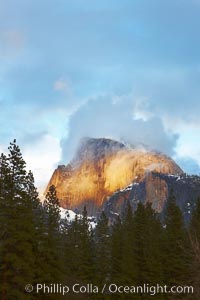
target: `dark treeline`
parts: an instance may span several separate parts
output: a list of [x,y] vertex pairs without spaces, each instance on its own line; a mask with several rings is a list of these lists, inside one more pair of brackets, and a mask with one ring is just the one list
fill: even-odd
[[[0,158],[0,299],[6,300],[41,299],[147,299],[200,299],[200,201],[198,201],[192,215],[190,224],[186,227],[184,223],[182,214],[176,203],[173,193],[169,197],[166,208],[164,220],[161,224],[159,217],[153,210],[149,204],[145,205],[139,203],[136,211],[133,215],[131,205],[127,202],[126,212],[123,219],[118,218],[113,226],[109,226],[107,216],[102,212],[94,229],[92,229],[88,220],[86,207],[82,212],[82,216],[77,216],[71,222],[66,214],[66,220],[61,220],[59,209],[59,200],[57,199],[55,187],[51,186],[43,203],[40,202],[34,183],[33,174],[25,170],[25,164],[19,148],[14,141],[9,148],[9,153],[6,157],[3,153]],[[124,286],[142,285],[145,283],[151,285],[194,285],[194,294],[169,295],[159,294],[153,297],[148,295],[114,294],[110,295],[106,289],[104,294],[90,294],[76,295],[72,293],[65,296],[54,294],[45,294],[27,293],[24,289],[27,284],[31,284],[35,287],[37,283],[44,283],[49,286],[52,282],[71,286],[76,283],[83,285],[90,283],[97,286],[101,289],[105,283],[113,283]]]

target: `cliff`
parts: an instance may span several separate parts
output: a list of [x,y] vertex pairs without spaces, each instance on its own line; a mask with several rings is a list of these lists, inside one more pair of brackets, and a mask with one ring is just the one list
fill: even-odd
[[111,222],[115,220],[116,216],[124,214],[126,210],[127,200],[131,204],[133,211],[137,208],[137,205],[139,201],[143,203],[150,202],[155,211],[156,211],[162,215],[165,208],[166,202],[170,192],[172,189],[176,199],[177,205],[179,206],[183,213],[184,218],[186,222],[190,220],[190,215],[195,205],[196,200],[200,197],[200,177],[195,175],[185,175],[187,174],[176,175],[156,173],[152,172],[152,173],[147,174],[143,181],[137,183],[133,183],[123,189],[117,191],[110,197],[106,201],[103,208],[108,216]]
[[[145,193],[138,191],[138,196],[145,201],[149,201],[153,203],[154,208],[158,211],[162,210],[165,201],[168,193],[168,187],[164,179],[151,177],[153,173],[163,174],[182,175],[183,171],[173,160],[164,154],[146,149],[144,147],[136,148],[114,140],[102,138],[98,139],[90,138],[83,138],[73,160],[66,166],[59,166],[54,172],[46,189],[52,184],[56,186],[59,199],[62,207],[74,210],[81,210],[86,204],[89,215],[95,215],[106,204],[111,196],[118,191],[123,189],[128,186],[140,186],[145,184]],[[119,202],[125,200],[118,200],[117,204],[120,208]]]

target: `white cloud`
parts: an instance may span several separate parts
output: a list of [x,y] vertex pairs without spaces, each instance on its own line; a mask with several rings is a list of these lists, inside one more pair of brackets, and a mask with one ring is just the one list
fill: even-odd
[[192,128],[188,127],[187,130],[185,127],[185,130],[180,133],[176,148],[175,147],[176,155],[179,158],[189,158],[195,160],[198,164],[200,168],[200,153],[199,134],[199,128]]
[[134,98],[134,119],[136,120],[140,120],[147,121],[154,116],[154,113],[150,111],[149,107],[150,103],[150,97],[146,97],[145,96],[141,97],[138,97]]
[[61,150],[59,142],[59,139],[54,137],[49,134],[45,134],[39,139],[33,143],[29,143],[22,148],[23,157],[27,164],[27,169],[31,169],[34,175],[36,184],[40,191],[45,188],[54,170],[57,166],[60,160],[61,156]]
[[178,138],[174,150],[175,153],[173,157],[176,160],[182,162],[182,167],[184,170],[184,163],[186,163],[186,170],[189,161],[196,163],[200,167],[200,145],[199,140],[200,124],[199,120],[194,121],[188,115],[184,118],[179,117],[181,116],[167,115],[161,117],[166,132],[173,134],[177,134]]
[[126,95],[119,96],[114,98],[108,94],[96,98],[91,101],[89,101],[78,109],[71,117],[68,124],[68,135],[61,140],[62,152],[62,159],[65,164],[68,161],[73,157],[80,140],[83,137],[111,137],[114,139],[126,141],[136,146],[141,144],[145,144],[151,148],[165,152],[169,155],[173,155],[177,138],[176,134],[166,132],[161,119],[156,116],[147,119],[147,114],[146,117],[134,119],[134,100],[131,95],[130,97]]

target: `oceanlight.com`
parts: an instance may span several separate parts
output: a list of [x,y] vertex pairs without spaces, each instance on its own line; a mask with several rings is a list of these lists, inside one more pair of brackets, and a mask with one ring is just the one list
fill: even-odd
[[106,284],[100,287],[90,283],[83,285],[77,283],[71,286],[60,284],[58,283],[44,284],[39,283],[34,286],[28,283],[25,287],[25,292],[30,293],[34,292],[37,294],[59,294],[64,296],[69,293],[80,294],[99,294],[97,293],[106,294],[146,294],[152,296],[159,294],[193,294],[194,290],[193,286],[171,286],[163,285],[155,284],[157,285],[144,284],[139,286],[129,285],[131,286],[123,285],[119,285],[114,283]]

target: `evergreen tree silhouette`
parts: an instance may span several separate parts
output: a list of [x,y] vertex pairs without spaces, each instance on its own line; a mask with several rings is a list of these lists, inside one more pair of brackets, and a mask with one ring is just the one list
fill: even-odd
[[163,254],[164,252],[163,261],[163,270],[165,283],[169,285],[180,285],[188,282],[189,274],[189,263],[190,265],[188,254],[186,250],[188,246],[188,242],[187,237],[186,230],[182,214],[179,208],[176,204],[176,199],[174,195],[173,191],[171,191],[167,203],[164,223],[165,227],[163,235]]
[[198,198],[196,204],[195,208],[193,211],[191,219],[189,226],[189,237],[191,248],[192,263],[191,264],[192,284],[193,285],[195,290],[195,293],[192,298],[196,300],[200,298],[200,288],[199,290],[200,282],[200,198]]
[[95,279],[98,285],[102,284],[101,285],[109,281],[110,277],[110,232],[108,224],[108,219],[104,211],[102,211],[97,223],[94,234],[95,244]]
[[44,268],[46,271],[46,282],[61,282],[62,278],[63,257],[61,249],[62,249],[61,235],[61,231],[60,227],[61,225],[60,212],[59,201],[57,197],[56,189],[54,185],[51,185],[45,197],[43,206],[44,210],[45,233],[44,240]]
[[3,229],[3,237],[1,241],[0,251],[1,255],[1,299],[29,299],[32,297],[25,294],[24,289],[25,285],[29,282],[32,283],[34,279],[34,263],[35,259],[34,254],[34,243],[35,231],[33,219],[32,201],[29,196],[28,179],[27,181],[26,165],[15,139],[9,146],[9,153],[6,160],[5,156],[1,156],[1,176],[1,183],[3,179],[3,184],[1,184],[1,206],[2,206],[0,222],[5,221],[1,226]]

